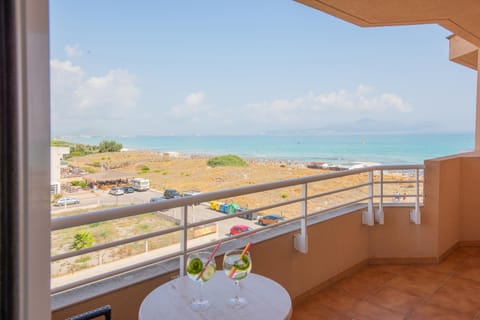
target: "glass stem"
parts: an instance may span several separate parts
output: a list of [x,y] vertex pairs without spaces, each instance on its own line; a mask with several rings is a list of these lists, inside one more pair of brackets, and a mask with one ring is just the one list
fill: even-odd
[[200,281],[199,299],[199,303],[200,302],[204,301],[203,294],[203,288],[204,282],[202,281]]
[[235,295],[234,299],[238,301],[240,297],[240,282],[239,280],[235,280],[236,289],[235,291]]

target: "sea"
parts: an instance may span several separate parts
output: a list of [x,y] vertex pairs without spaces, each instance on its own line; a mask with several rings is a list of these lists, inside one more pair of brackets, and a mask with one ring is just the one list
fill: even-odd
[[474,143],[474,133],[455,133],[415,134],[372,134],[340,135],[290,136],[275,136],[259,135],[237,136],[219,136],[215,135],[207,136],[76,136],[58,137],[58,139],[76,143],[89,144],[97,144],[104,140],[113,140],[123,145],[124,149],[133,150],[148,150],[162,152],[175,152],[188,155],[203,155],[212,156],[226,154],[233,154],[246,158],[279,160],[283,161],[306,162],[314,161],[325,162],[331,165],[347,166],[369,162],[384,164],[422,164],[425,159],[430,159],[473,150]]

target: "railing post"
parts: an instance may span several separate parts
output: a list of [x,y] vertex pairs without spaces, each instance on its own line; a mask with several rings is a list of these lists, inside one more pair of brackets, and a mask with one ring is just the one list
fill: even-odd
[[301,225],[300,226],[300,230],[301,232],[294,235],[294,248],[298,251],[304,253],[308,253],[308,247],[307,224],[307,217],[308,213],[307,202],[307,185],[306,183],[302,185],[302,199],[303,197],[302,206],[302,218],[300,221]]
[[180,263],[179,270],[180,276],[185,276],[185,268],[187,257],[187,243],[188,237],[187,239],[188,231],[188,206],[183,206],[182,209],[181,221],[181,225],[183,228],[181,234],[180,245],[180,249],[182,253],[180,257]]
[[415,224],[421,224],[421,214],[419,204],[419,196],[420,198],[419,189],[419,173],[420,169],[417,168],[416,171],[416,190],[415,205],[415,209],[410,212],[410,221]]
[[362,223],[366,225],[373,226],[374,224],[373,203],[373,170],[370,170],[368,173],[368,203],[367,211],[364,211],[362,215]]
[[383,200],[383,169],[381,169],[380,172],[379,184],[380,188],[379,193],[379,208],[376,210],[375,215],[375,222],[381,225],[385,224],[384,223]]

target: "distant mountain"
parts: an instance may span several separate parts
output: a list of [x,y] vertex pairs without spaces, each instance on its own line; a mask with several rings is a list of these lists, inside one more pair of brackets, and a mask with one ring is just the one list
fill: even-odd
[[403,133],[429,133],[444,132],[445,128],[436,123],[430,121],[406,123],[397,121],[383,121],[367,118],[363,118],[358,120],[350,122],[331,124],[317,128],[286,130],[272,130],[264,133],[266,134],[275,135],[314,135],[337,134],[370,134]]

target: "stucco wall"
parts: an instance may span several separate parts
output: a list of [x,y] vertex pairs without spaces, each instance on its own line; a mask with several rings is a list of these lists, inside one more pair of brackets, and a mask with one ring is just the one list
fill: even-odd
[[422,224],[418,225],[410,223],[409,213],[412,208],[404,207],[386,207],[384,210],[384,225],[376,225],[369,228],[369,257],[375,262],[379,262],[383,261],[392,263],[413,262],[416,260],[429,259],[436,257],[437,245],[437,218],[433,212],[422,208]]
[[[357,212],[323,222],[309,227],[308,232],[309,250],[306,255],[293,250],[293,233],[257,244],[253,248],[253,257],[255,261],[254,272],[268,276],[284,286],[290,294],[294,298],[319,285],[349,268],[368,259],[368,227],[361,225],[361,213]],[[282,264],[281,268],[274,267],[276,263]]]
[[461,169],[462,159],[457,157],[440,160],[439,163],[439,192],[436,196],[436,200],[438,201],[438,217],[439,221],[438,236],[438,255],[440,256],[446,252],[460,240],[460,193]]
[[460,203],[460,210],[461,214],[460,219],[460,241],[480,241],[480,157],[476,156],[466,156],[462,160]]

